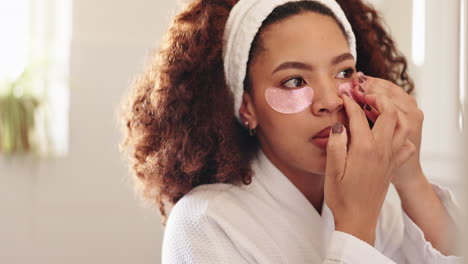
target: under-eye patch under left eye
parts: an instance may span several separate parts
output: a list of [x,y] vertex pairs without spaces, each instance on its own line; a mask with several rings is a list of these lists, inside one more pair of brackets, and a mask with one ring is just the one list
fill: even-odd
[[296,89],[286,89],[274,87],[268,88],[265,91],[265,97],[268,104],[276,111],[285,114],[291,114],[298,113],[303,111],[312,104],[314,93],[313,88],[307,86],[302,88]]

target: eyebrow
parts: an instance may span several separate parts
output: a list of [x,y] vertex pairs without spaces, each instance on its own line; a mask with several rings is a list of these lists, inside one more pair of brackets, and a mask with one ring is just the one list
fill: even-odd
[[[292,68],[295,69],[307,70],[312,71],[314,67],[311,65],[302,62],[292,61],[290,62],[285,62],[279,65],[272,73],[273,74],[278,71]],[[331,60],[331,65],[335,65],[344,61],[349,60],[354,60],[354,58],[352,54],[348,53],[344,53],[335,57]]]

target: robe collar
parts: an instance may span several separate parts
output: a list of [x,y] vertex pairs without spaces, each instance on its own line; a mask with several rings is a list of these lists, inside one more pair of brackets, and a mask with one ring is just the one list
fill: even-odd
[[[315,208],[308,200],[302,192],[290,181],[288,177],[277,168],[269,159],[265,154],[261,148],[252,163],[252,167],[254,171],[253,180],[261,184],[275,201],[281,206],[281,209],[287,211],[287,212],[291,218],[301,219],[309,224],[322,229],[323,239],[328,240],[331,233],[335,229],[333,214],[323,199],[322,211],[320,215]],[[316,227],[311,230],[317,231]]]

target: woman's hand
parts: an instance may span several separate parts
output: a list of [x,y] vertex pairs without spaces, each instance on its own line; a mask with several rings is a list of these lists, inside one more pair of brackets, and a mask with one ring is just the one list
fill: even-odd
[[[409,140],[415,145],[416,153],[406,162],[400,167],[395,169],[392,178],[392,182],[395,186],[400,198],[403,210],[424,233],[424,237],[435,248],[444,255],[451,255],[460,254],[456,250],[456,243],[454,238],[458,231],[456,225],[453,221],[436,193],[430,183],[423,174],[419,159],[420,155],[421,135],[423,119],[423,112],[418,108],[415,100],[396,85],[388,81],[376,78],[365,76],[361,73],[357,75],[361,82],[355,81],[356,86],[352,92],[354,97],[358,102],[372,105],[371,101],[367,100],[367,96],[372,96],[379,95],[388,98],[392,103],[398,109],[401,126],[410,131],[409,134]],[[371,111],[366,111],[367,116],[371,121],[378,120],[380,114],[376,105]],[[359,83],[366,94],[359,92]]]
[[[380,111],[372,131],[369,127],[365,114],[358,104],[347,95],[342,95],[346,111],[349,118],[350,142],[348,151],[348,138],[345,127],[338,123],[334,125],[328,140],[325,185],[325,201],[333,213],[335,222],[335,229],[351,234],[357,237],[373,246],[375,239],[375,229],[378,217],[391,180],[394,168],[401,166],[415,151],[415,146],[407,141],[409,132],[400,124],[398,116],[398,109],[392,104],[388,98],[380,94],[373,94],[365,96],[368,104],[376,106]],[[341,133],[335,133],[341,128]]]
[[[392,179],[392,182],[398,190],[404,186],[411,186],[412,183],[417,183],[423,175],[422,168],[420,162],[420,149],[421,143],[422,125],[424,117],[423,113],[417,106],[416,100],[401,88],[393,83],[389,81],[364,75],[362,72],[359,72],[354,82],[356,86],[353,90],[353,95],[356,100],[361,103],[370,105],[373,108],[369,111],[365,111],[367,116],[371,121],[375,122],[379,115],[378,108],[365,98],[369,95],[380,95],[389,99],[394,106],[398,109],[399,123],[402,129],[410,131],[408,139],[416,146],[416,153],[405,163],[400,167],[395,169]],[[359,84],[361,87],[361,92],[359,89]]]

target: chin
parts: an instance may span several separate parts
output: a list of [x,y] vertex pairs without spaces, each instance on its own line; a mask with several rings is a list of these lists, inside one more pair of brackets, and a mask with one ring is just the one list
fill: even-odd
[[309,173],[317,174],[321,175],[325,175],[326,167],[326,156],[320,156],[316,158],[314,158],[313,163],[311,163],[307,164],[305,170]]

